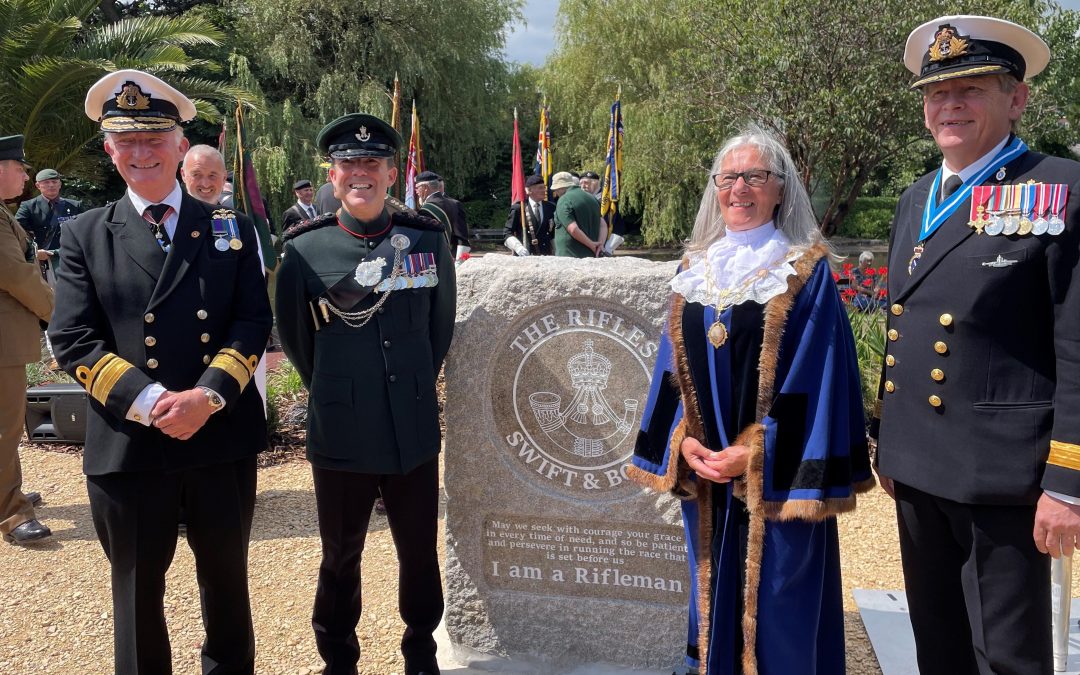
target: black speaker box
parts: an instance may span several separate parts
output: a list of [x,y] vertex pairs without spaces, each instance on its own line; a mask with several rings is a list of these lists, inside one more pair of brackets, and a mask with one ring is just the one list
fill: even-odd
[[25,423],[27,435],[30,442],[40,443],[51,442],[73,444],[85,444],[88,402],[86,392],[82,386],[72,383],[61,383],[37,386],[27,390]]

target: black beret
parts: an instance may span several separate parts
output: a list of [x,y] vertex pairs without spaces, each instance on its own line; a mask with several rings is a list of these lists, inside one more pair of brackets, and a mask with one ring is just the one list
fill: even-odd
[[544,180],[542,176],[533,174],[526,178],[525,182],[525,186],[528,187],[539,184],[544,184]]
[[391,126],[375,116],[361,113],[353,113],[339,118],[326,125],[317,136],[316,143],[323,155],[332,158],[367,157],[390,157],[395,155],[402,143],[400,135]]
[[599,179],[600,177],[598,174],[592,171],[587,171],[582,174],[583,178],[595,179]]
[[442,179],[438,174],[432,171],[424,171],[416,176],[416,182],[420,183],[436,181],[441,181]]
[[293,190],[299,190],[312,187],[311,181],[304,179],[294,182]]

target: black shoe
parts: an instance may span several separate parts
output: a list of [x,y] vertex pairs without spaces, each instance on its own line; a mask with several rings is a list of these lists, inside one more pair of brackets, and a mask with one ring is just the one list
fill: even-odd
[[41,540],[49,537],[53,534],[50,529],[35,519],[31,519],[13,529],[10,534],[4,535],[4,539],[11,543],[20,544],[24,544]]
[[41,493],[35,491],[24,494],[31,504],[31,505],[36,507],[40,505],[42,501]]

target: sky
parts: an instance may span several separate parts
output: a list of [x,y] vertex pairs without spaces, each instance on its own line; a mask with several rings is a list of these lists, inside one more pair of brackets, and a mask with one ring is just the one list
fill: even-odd
[[[525,23],[513,24],[513,31],[507,37],[505,50],[508,60],[520,63],[541,66],[554,47],[554,23],[558,5],[557,0],[526,0],[524,11]],[[1080,10],[1080,0],[1057,0],[1062,7],[1074,10]]]
[[[507,37],[505,51],[508,60],[519,63],[541,66],[555,46],[554,35],[554,25],[558,4],[557,0],[527,0],[524,7],[525,23],[515,23]],[[1080,0],[1071,1],[1080,3]]]

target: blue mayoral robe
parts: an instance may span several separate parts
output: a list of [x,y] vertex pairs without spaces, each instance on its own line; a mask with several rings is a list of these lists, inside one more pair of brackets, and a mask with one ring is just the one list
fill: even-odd
[[[716,318],[715,308],[685,303],[681,296],[673,295],[671,315],[663,337],[630,473],[636,481],[658,490],[670,490],[682,498],[694,602],[690,608],[687,655],[690,665],[704,664],[707,675],[758,673],[765,675],[842,675],[845,669],[843,616],[836,514],[855,508],[855,494],[874,486],[866,444],[860,378],[850,325],[834,284],[823,247],[813,247],[798,259],[786,292],[770,300],[764,309],[755,410],[751,424],[738,424],[731,382],[741,354],[732,352],[735,339],[713,349],[705,334]],[[726,485],[696,479],[680,456],[679,445],[689,435],[712,449],[744,444],[752,449],[746,475]],[[719,316],[731,335],[733,310],[729,307]]]

